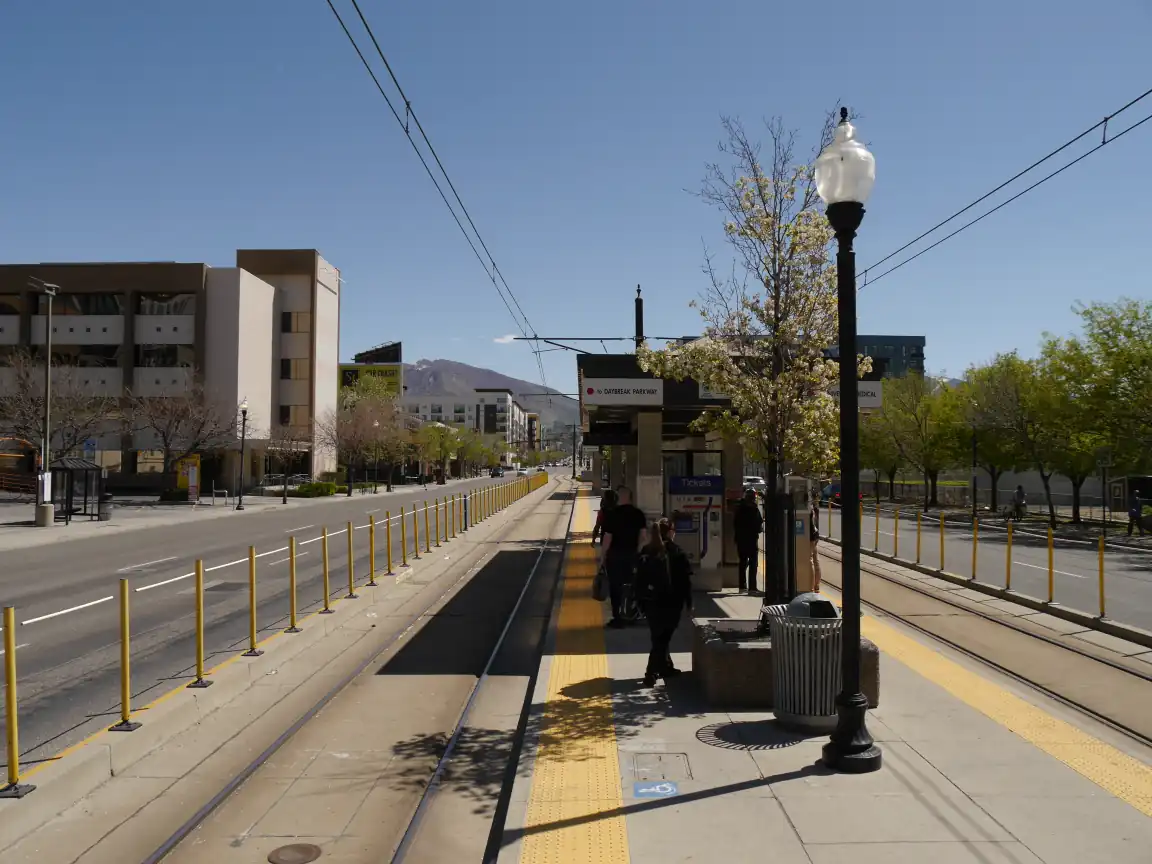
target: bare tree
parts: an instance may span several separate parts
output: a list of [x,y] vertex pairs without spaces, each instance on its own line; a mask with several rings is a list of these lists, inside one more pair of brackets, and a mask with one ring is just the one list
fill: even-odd
[[[99,395],[84,382],[96,371],[67,366],[55,365],[52,372],[51,413],[51,452],[57,456],[71,455],[82,449],[87,440],[108,430],[109,425],[116,422],[121,414],[115,397]],[[44,363],[36,359],[28,349],[19,349],[9,356],[8,365],[11,372],[12,386],[0,394],[0,429],[27,441],[39,450],[44,439]]]
[[128,396],[125,414],[126,425],[133,434],[142,433],[150,436],[163,457],[163,473],[170,478],[176,463],[189,455],[235,444],[237,433],[237,405],[219,403],[207,394],[201,382],[194,380],[186,390],[171,395],[155,396]]
[[287,425],[278,425],[271,428],[268,433],[268,452],[274,455],[275,463],[283,475],[282,490],[282,501],[287,504],[288,473],[300,454],[306,452],[311,442],[310,430],[306,427]]

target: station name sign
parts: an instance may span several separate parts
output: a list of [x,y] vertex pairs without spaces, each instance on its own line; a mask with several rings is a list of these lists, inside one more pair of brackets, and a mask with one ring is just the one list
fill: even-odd
[[584,404],[592,406],[662,406],[664,399],[663,381],[659,379],[593,379],[585,378],[582,383],[581,397]]
[[[858,407],[862,410],[878,409],[882,408],[882,382],[868,382],[860,381],[858,385]],[[839,402],[840,388],[837,383],[829,391],[835,400]]]

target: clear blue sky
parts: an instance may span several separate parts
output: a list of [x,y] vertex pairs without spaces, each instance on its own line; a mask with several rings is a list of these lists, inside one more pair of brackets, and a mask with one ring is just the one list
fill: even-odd
[[[717,150],[720,115],[737,115],[753,126],[775,114],[806,135],[814,135],[823,111],[840,99],[862,114],[861,133],[877,156],[878,181],[857,243],[863,268],[1152,85],[1147,46],[1152,10],[1148,2],[975,2],[947,7],[915,2],[776,4],[762,0],[552,3],[366,0],[361,5],[502,270],[540,335],[630,335],[632,289],[645,286],[649,334],[697,332],[697,318],[687,305],[701,288],[702,243],[721,249],[720,218],[692,195]],[[528,347],[493,341],[515,328],[323,0],[201,0],[195,3],[54,1],[5,5],[0,14],[3,133],[0,143],[0,260],[184,260],[229,265],[236,247],[316,247],[345,274],[341,356],[379,342],[403,338],[406,360],[443,356],[535,378]],[[1042,331],[1068,332],[1075,301],[1152,294],[1140,257],[1149,240],[1151,122],[1011,206],[860,294],[861,331],[926,335],[928,366],[952,374],[1003,349],[1033,350]],[[549,384],[574,387],[574,357],[545,354]],[[1115,122],[1118,128],[1152,112],[1152,97]]]

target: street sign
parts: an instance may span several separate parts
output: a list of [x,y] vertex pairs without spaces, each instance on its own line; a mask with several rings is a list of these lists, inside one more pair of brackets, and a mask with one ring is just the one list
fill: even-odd
[[[858,408],[863,409],[878,409],[882,407],[882,382],[871,382],[859,381],[858,386]],[[835,384],[828,391],[838,403],[840,396],[840,389],[839,384]]]
[[1113,467],[1113,456],[1111,447],[1104,447],[1098,449],[1095,454],[1096,456],[1096,466],[1100,469],[1104,469]]

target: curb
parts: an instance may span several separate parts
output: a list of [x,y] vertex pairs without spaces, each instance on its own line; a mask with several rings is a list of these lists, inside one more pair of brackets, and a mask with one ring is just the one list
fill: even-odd
[[[1146,647],[1152,648],[1152,632],[1080,611],[1060,604],[1038,600],[1022,594],[965,577],[871,550],[861,549],[861,555],[881,560],[930,576],[1040,612]],[[841,547],[841,541],[829,538],[821,538],[822,542]]]
[[[206,689],[176,688],[133,711],[133,718],[144,724],[132,733],[115,733],[102,730],[45,761],[32,766],[20,777],[38,787],[28,798],[0,802],[0,851],[17,843],[86,798],[91,793],[225,706],[233,705],[247,690],[281,669],[312,646],[341,631],[352,632],[351,624],[365,610],[377,604],[377,590],[362,585],[357,588],[363,600],[356,602],[332,601],[332,615],[320,615],[319,610],[300,617],[300,634],[272,633],[258,643],[264,654],[255,658],[244,658],[238,651],[205,672],[214,685]],[[488,542],[493,532],[505,526],[513,506],[532,503],[538,494],[552,489],[554,477],[550,481],[484,522],[469,529],[478,545]],[[420,572],[438,577],[458,563],[440,558],[394,573],[395,585],[403,584],[398,577]],[[354,644],[367,636],[371,630],[356,631]],[[469,539],[468,533],[456,539]]]

